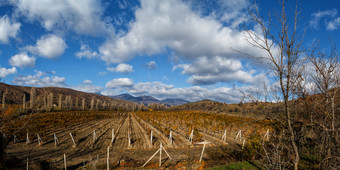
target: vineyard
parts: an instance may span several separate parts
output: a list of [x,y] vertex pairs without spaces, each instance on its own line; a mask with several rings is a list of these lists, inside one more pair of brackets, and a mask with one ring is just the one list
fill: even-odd
[[[67,155],[67,166],[72,169],[83,167],[95,167],[99,168],[106,163],[107,148],[109,147],[109,156],[108,161],[111,167],[141,167],[153,154],[162,144],[172,157],[171,161],[165,154],[162,158],[162,166],[167,167],[175,167],[188,166],[188,164],[183,165],[183,162],[198,162],[203,145],[198,145],[199,142],[211,142],[207,147],[207,153],[203,155],[203,162],[208,162],[211,158],[212,153],[216,152],[220,152],[226,149],[233,150],[241,150],[247,143],[247,138],[254,133],[258,133],[262,136],[265,136],[266,132],[271,130],[271,126],[269,121],[243,117],[213,114],[191,111],[172,112],[168,111],[122,112],[96,111],[98,112],[84,111],[75,111],[71,112],[63,112],[39,113],[20,117],[7,122],[3,125],[1,131],[9,143],[6,152],[9,157],[15,157],[23,162],[23,168],[27,161],[31,162],[31,167],[35,164],[44,164],[51,168],[62,168],[64,164],[63,154]],[[158,158],[153,158],[146,167],[154,167]],[[199,166],[206,166],[202,162]]]

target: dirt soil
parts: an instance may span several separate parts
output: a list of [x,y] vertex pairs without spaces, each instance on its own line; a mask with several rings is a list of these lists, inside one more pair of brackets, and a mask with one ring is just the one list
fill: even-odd
[[[237,159],[231,155],[235,151],[240,150],[240,144],[230,137],[226,141],[222,141],[219,137],[202,132],[203,139],[213,143],[206,147],[205,153],[203,156],[203,164],[198,162],[202,149],[202,145],[198,145],[188,142],[183,131],[173,132],[173,142],[171,143],[168,136],[160,132],[147,122],[142,120],[138,121],[140,118],[133,114],[127,114],[116,118],[107,118],[102,120],[80,123],[71,127],[65,128],[57,128],[49,130],[46,134],[41,134],[42,144],[38,144],[37,134],[29,134],[30,143],[26,144],[26,138],[20,139],[15,143],[10,141],[5,153],[10,157],[17,157],[26,167],[27,159],[30,168],[37,169],[60,169],[64,168],[64,153],[66,157],[68,169],[76,169],[84,167],[88,168],[93,167],[106,169],[107,155],[107,149],[109,146],[109,162],[111,168],[136,168],[140,167],[158,150],[161,143],[170,155],[172,159],[168,158],[162,150],[162,168],[186,168],[184,167],[196,168],[219,165]],[[145,166],[148,168],[158,168],[159,153]],[[153,130],[153,143],[150,142],[150,131]],[[57,146],[55,143],[54,134],[58,137]],[[76,145],[74,145],[70,134],[71,132]],[[112,140],[112,131],[114,131],[114,137]]]

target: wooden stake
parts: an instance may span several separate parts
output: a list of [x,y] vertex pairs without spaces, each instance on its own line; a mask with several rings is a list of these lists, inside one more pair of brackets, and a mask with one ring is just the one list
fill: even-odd
[[114,131],[114,129],[112,129],[112,137],[111,141],[110,146],[112,146],[115,136]]
[[222,137],[222,141],[223,139],[226,143],[226,128]]
[[65,170],[67,170],[67,167],[66,156],[64,152],[64,164]]
[[131,143],[130,136],[130,132],[128,130],[128,147],[130,147]]
[[159,152],[160,152],[159,165],[160,167],[161,165],[161,157],[162,151],[163,149],[169,158],[170,159],[172,159],[168,153],[162,145],[162,143],[160,143],[160,147],[149,159],[142,167],[143,168],[155,155]]
[[153,137],[153,131],[151,130],[150,140],[151,144],[152,145],[153,145],[153,141],[152,143]]
[[241,134],[242,136],[241,131],[240,129],[235,138],[236,141],[239,136],[239,138],[240,142],[242,137]]
[[162,157],[162,143],[160,143],[160,149],[158,150],[160,150],[159,163],[159,167],[161,167],[161,165],[162,161],[161,163]]
[[211,143],[212,142],[203,141],[205,142],[200,142],[195,144],[203,144],[203,148],[201,153],[199,162],[203,161],[202,160],[205,148],[206,145]]
[[29,144],[30,142],[29,138],[29,134],[27,132],[26,144]]
[[269,129],[267,129],[267,131],[265,135],[264,134],[264,138],[268,138],[266,139],[269,140]]
[[96,139],[97,139],[96,134],[94,129],[93,136],[93,143],[95,143]]
[[74,139],[71,133],[69,133],[73,142],[73,147],[76,147],[76,144]]
[[14,135],[14,143],[18,142],[17,141],[17,137],[18,136]]
[[7,137],[5,133],[2,133],[4,139],[7,140]]
[[245,141],[245,140],[244,138],[242,145],[242,149],[244,149]]
[[42,143],[42,139],[40,138],[39,134],[37,134],[38,144],[40,147]]
[[189,139],[192,144],[193,138],[193,131],[195,130],[192,130],[190,135],[189,138]]
[[172,145],[173,141],[172,136],[172,131],[170,131],[169,138],[169,139]]
[[143,167],[156,155],[160,150],[159,148],[149,159],[142,167]]
[[109,145],[107,148],[107,170],[109,170]]
[[57,137],[55,133],[54,135],[54,139],[55,145],[57,148],[57,144],[59,143],[59,141]]

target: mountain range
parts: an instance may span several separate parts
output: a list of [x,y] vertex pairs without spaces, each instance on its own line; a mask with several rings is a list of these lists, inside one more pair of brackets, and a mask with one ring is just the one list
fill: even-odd
[[189,103],[189,101],[182,99],[177,98],[171,99],[159,100],[151,96],[145,96],[147,95],[141,96],[137,96],[137,97],[130,95],[132,94],[130,94],[126,93],[122,94],[114,96],[108,96],[114,99],[121,99],[127,101],[138,103],[142,103],[145,105],[153,103],[164,104],[168,106],[173,106],[182,105],[188,103]]

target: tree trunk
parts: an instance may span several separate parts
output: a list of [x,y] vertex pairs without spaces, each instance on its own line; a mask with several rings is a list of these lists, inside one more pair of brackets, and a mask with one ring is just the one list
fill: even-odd
[[79,102],[78,104],[79,101],[77,100],[79,100],[77,95],[75,103],[75,110],[77,110],[79,106]]
[[25,111],[26,107],[26,94],[24,94],[23,99],[23,105],[22,108],[23,106],[23,111]]
[[85,108],[85,99],[83,97],[82,102],[82,109],[84,112]]
[[62,94],[60,94],[59,97],[59,104],[58,104],[60,111],[62,108]]
[[30,109],[33,109],[35,104],[36,89],[35,87],[32,87],[30,93]]
[[6,95],[8,90],[7,87],[3,94],[2,103],[2,109],[4,110],[5,109],[5,105]]
[[300,159],[299,154],[298,148],[295,142],[295,136],[294,131],[291,124],[291,115],[287,97],[285,97],[285,105],[286,119],[288,127],[288,128],[290,135],[291,144],[293,148],[295,155],[294,166],[294,170],[297,170],[298,169],[299,159]]

